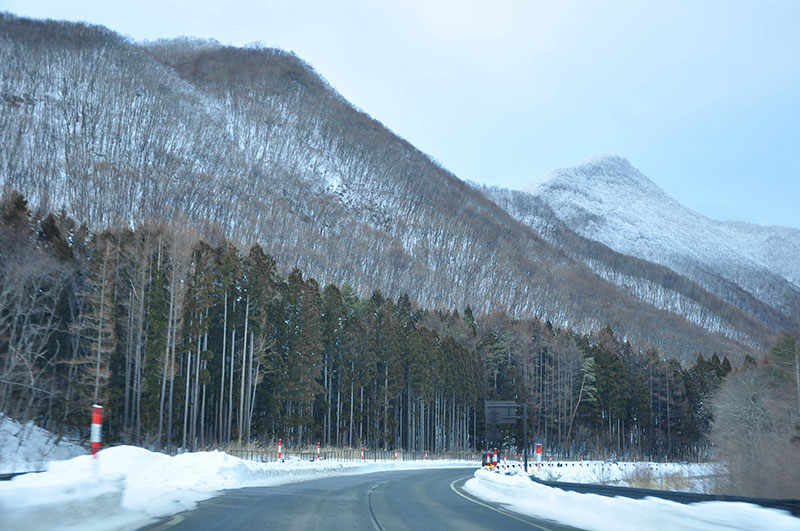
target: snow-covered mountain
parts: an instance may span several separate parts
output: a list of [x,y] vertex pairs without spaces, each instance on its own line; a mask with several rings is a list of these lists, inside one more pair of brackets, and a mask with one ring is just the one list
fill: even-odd
[[[592,249],[597,244],[562,226],[554,238],[555,214],[545,224],[532,224],[469,186],[374,119],[352,106],[306,63],[290,53],[275,49],[225,47],[215,42],[186,39],[138,45],[102,27],[50,21],[34,21],[0,13],[0,186],[20,190],[35,211],[62,211],[94,230],[117,224],[135,225],[154,218],[185,221],[210,240],[221,234],[244,246],[259,242],[286,271],[295,265],[320,282],[348,283],[364,294],[376,289],[393,298],[405,293],[427,308],[472,308],[478,315],[500,310],[519,318],[536,317],[584,334],[607,326],[642,349],[653,346],[686,362],[714,351],[737,360],[770,344],[773,316],[751,318],[738,303],[730,303],[667,269]],[[756,301],[768,315],[773,307]],[[753,298],[739,289],[740,299]]]
[[623,158],[615,156],[596,156],[575,167],[555,170],[529,187],[527,192],[543,200],[561,221],[580,235],[602,243],[618,252],[663,265],[693,280],[724,299],[748,311],[737,288],[776,309],[796,323],[800,312],[800,230],[786,227],[766,227],[740,222],[723,222],[712,220],[681,205]]

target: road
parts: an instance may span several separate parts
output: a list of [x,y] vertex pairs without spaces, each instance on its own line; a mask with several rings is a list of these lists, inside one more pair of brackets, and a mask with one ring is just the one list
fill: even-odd
[[475,471],[471,468],[380,472],[371,474],[336,477],[271,487],[247,488],[225,491],[217,497],[201,502],[195,510],[178,514],[145,528],[151,531],[242,529],[320,530],[398,530],[405,529],[438,530],[454,529],[461,530],[567,530],[571,528],[509,512],[494,504],[474,498],[462,490],[461,486]]

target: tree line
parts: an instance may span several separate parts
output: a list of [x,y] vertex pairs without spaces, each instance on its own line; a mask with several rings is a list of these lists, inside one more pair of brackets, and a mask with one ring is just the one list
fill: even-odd
[[322,444],[441,451],[468,448],[476,438],[476,407],[483,402],[482,363],[475,351],[425,326],[425,312],[415,308],[407,294],[393,301],[377,291],[361,299],[351,286],[319,285],[295,267],[283,278],[273,258],[255,244],[243,253],[224,238],[214,246],[175,226],[153,225],[90,234],[67,217],[51,215],[34,221],[22,196],[11,193],[2,204],[2,302],[0,406],[13,416],[34,419],[47,427],[82,427],[90,403],[99,402],[106,408],[106,434],[113,440],[153,447],[197,449],[213,445],[279,436],[289,444]]
[[242,250],[223,237],[206,234],[204,239],[178,220],[91,232],[65,215],[30,213],[22,195],[7,190],[0,204],[0,411],[62,433],[84,430],[90,404],[97,401],[106,407],[106,434],[111,440],[156,448],[195,449],[281,437],[287,443],[440,451],[480,448],[487,444],[520,449],[522,424],[504,426],[502,441],[485,441],[484,399],[511,400],[529,405],[529,433],[549,450],[563,456],[591,455],[699,457],[705,454],[711,421],[708,399],[731,370],[729,360],[699,355],[691,368],[663,359],[654,348],[642,350],[616,338],[610,327],[589,335],[576,334],[536,318],[514,319],[499,311],[475,317],[472,310],[422,309],[405,294],[393,300],[376,290],[363,298],[353,286],[329,284],[323,287],[296,267],[283,274],[275,260],[257,245]]

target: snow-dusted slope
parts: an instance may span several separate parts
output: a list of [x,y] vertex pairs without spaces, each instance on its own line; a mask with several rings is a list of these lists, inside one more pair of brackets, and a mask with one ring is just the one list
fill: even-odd
[[730,301],[732,297],[723,286],[729,281],[795,320],[800,313],[800,260],[800,230],[786,227],[765,227],[739,222],[721,222],[709,219],[685,207],[670,197],[626,160],[615,156],[597,156],[589,159],[576,167],[556,170],[532,185],[525,191],[543,199],[570,228],[583,236],[600,242],[619,252],[664,265],[698,282],[711,291]]
[[10,473],[36,471],[45,469],[50,462],[63,460],[86,454],[87,450],[75,441],[58,437],[47,431],[35,426],[33,422],[29,422],[24,425],[0,413],[0,473]]

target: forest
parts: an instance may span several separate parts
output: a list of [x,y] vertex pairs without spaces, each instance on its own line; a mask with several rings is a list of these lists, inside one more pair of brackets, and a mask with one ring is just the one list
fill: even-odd
[[483,448],[488,444],[519,450],[522,424],[502,426],[502,441],[485,441],[484,400],[511,400],[528,404],[531,441],[543,443],[548,452],[562,457],[707,458],[712,413],[709,399],[732,369],[727,358],[699,354],[691,367],[664,358],[652,347],[643,350],[617,337],[611,327],[583,336],[536,318],[514,319],[499,311],[476,316],[471,309],[421,308],[407,294],[393,300],[374,290],[329,284],[324,287],[298,269],[280,265],[257,244],[241,250],[221,235],[194,233],[188,223],[164,221],[92,232],[63,214],[31,212],[23,195],[6,189],[0,209],[0,411],[20,420],[30,420],[57,433],[87,436],[91,403],[105,406],[105,436],[109,441],[169,450],[193,450],[282,439],[285,444],[375,448],[441,452]]

